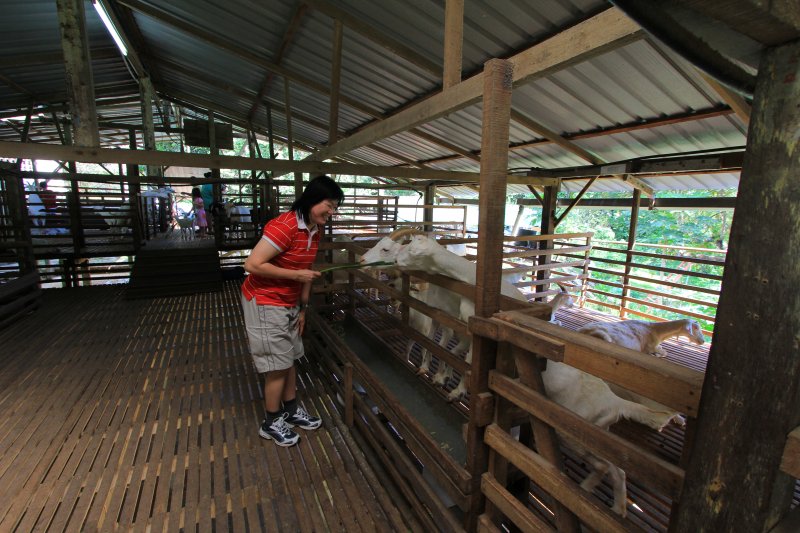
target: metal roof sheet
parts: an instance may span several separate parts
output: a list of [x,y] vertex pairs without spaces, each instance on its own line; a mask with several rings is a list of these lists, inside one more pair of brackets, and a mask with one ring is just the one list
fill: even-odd
[[[294,138],[305,147],[327,144],[333,20],[325,9],[309,9],[302,17],[281,58],[277,56],[300,3],[245,0],[142,0],[117,6],[134,5],[131,18],[141,39],[143,61],[151,68],[156,89],[165,99],[190,104],[201,114],[208,108],[242,126],[251,118],[253,126],[263,133],[267,126],[266,102],[271,104],[272,125],[278,138],[286,138],[284,76],[276,73],[260,101],[256,97],[269,75],[268,69],[246,56],[277,62],[296,79],[290,82]],[[566,138],[605,161],[745,146],[746,126],[733,114],[694,118],[690,115],[723,109],[727,106],[692,65],[650,36],[514,88],[513,110]],[[0,112],[22,112],[33,95],[49,103],[67,101],[64,66],[60,58],[61,46],[55,2],[48,0],[5,0],[0,21],[0,63],[3,74],[18,85],[0,84]],[[345,22],[341,82],[339,134],[351,132],[418,99],[439,90],[441,79],[426,68],[365,36]],[[603,0],[472,0],[465,3],[463,58],[464,77],[480,70],[491,57],[508,57],[609,7]],[[419,126],[423,136],[407,131],[350,152],[352,159],[379,165],[397,165],[416,160],[438,169],[478,171],[479,163],[456,152],[480,152],[482,107],[479,103]],[[343,12],[435,65],[442,65],[444,4],[437,0],[366,2],[359,0],[329,0],[322,4]],[[113,42],[88,1],[84,5],[98,95],[131,97],[128,101],[98,108],[103,120],[136,124],[138,87],[130,69],[115,51]],[[518,146],[509,153],[509,168],[562,168],[588,164],[583,158],[545,139],[542,134],[512,120],[509,142]],[[690,178],[662,177],[658,186],[712,188],[730,185],[731,179],[721,180],[718,174],[699,174]],[[32,134],[45,142],[58,142],[55,129],[42,123]],[[646,121],[681,116],[687,118],[648,128],[635,128]],[[17,140],[18,132],[0,122],[0,140]]]

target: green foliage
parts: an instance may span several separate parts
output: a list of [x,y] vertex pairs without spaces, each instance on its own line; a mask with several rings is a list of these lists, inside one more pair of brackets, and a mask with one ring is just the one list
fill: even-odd
[[[676,211],[642,209],[639,213],[635,252],[644,252],[633,256],[628,298],[643,301],[647,304],[626,301],[626,308],[669,320],[695,315],[705,330],[713,330],[713,323],[700,316],[715,317],[717,296],[707,291],[720,291],[723,269],[720,263],[724,262],[732,215],[728,210],[692,210]],[[575,207],[558,226],[558,233],[594,231],[591,270],[590,274],[594,291],[589,297],[612,306],[620,306],[624,277],[627,245],[631,214],[629,209],[587,209]],[[677,191],[669,193],[659,193],[659,197],[722,197],[735,195],[735,191]],[[585,198],[631,198],[627,193],[588,193]],[[535,208],[526,223],[538,227],[541,222],[541,208]],[[607,313],[618,313],[607,306],[587,304]],[[679,310],[676,312],[658,308],[653,306],[663,306]],[[564,208],[558,207],[557,216]],[[718,264],[703,264],[710,261]],[[680,298],[693,300],[688,302]]]

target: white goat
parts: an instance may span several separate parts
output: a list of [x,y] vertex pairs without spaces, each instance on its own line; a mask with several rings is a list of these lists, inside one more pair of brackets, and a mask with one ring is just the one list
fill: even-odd
[[[678,414],[668,410],[657,410],[619,397],[612,392],[607,383],[597,377],[561,363],[548,362],[548,369],[542,374],[547,395],[556,402],[606,430],[621,418],[629,419],[660,430],[673,420],[681,421]],[[402,246],[395,261],[399,267],[420,270],[450,276],[465,282],[475,284],[476,264],[447,251],[431,239],[418,235],[413,237],[410,244]],[[588,453],[585,449],[572,443],[574,448],[588,458],[594,470],[581,485],[587,490],[592,490],[607,472],[611,478],[615,494],[613,510],[624,516],[626,501],[625,473],[609,462]],[[474,302],[463,297],[459,311],[460,319],[465,320],[474,314]],[[524,295],[512,285],[501,281],[501,293],[525,301]],[[457,387],[450,393],[449,397],[452,401],[465,393],[467,372]],[[554,305],[565,305],[568,297],[560,297]],[[467,362],[471,363],[471,345],[467,352]]]
[[249,207],[237,205],[232,202],[226,202],[224,205],[226,220],[233,236],[238,237],[244,237],[246,233],[245,227],[248,227],[252,222],[251,210]]
[[[668,354],[660,345],[662,341],[675,336],[679,337],[684,336],[689,338],[694,344],[702,345],[705,341],[702,331],[698,322],[691,319],[681,319],[672,321],[660,322],[652,322],[637,320],[628,320],[620,322],[592,322],[576,330],[578,331],[627,348],[658,357],[664,357]],[[617,396],[646,406],[656,410],[668,410],[669,408],[655,401],[614,384],[610,382],[609,387]],[[685,425],[684,417],[676,413],[676,420],[680,425]]]
[[620,322],[594,322],[581,327],[577,331],[638,351],[658,357],[664,357],[668,354],[660,345],[662,341],[675,336],[679,337],[684,336],[696,344],[702,345],[705,341],[702,331],[698,322],[691,319],[682,319],[665,322],[652,322],[637,320],[628,320]]
[[[419,234],[411,237],[411,242],[400,248],[395,261],[398,266],[402,268],[423,271],[448,276],[474,285],[476,281],[476,264],[449,251],[437,243],[434,239]],[[475,305],[471,299],[460,297],[458,317],[465,322],[474,314]],[[461,338],[458,345],[453,349],[453,353],[466,352],[465,360],[469,365],[472,360],[471,337]],[[468,371],[461,378],[458,384],[447,396],[450,401],[461,398],[466,392]],[[523,293],[511,284],[505,281],[501,281],[501,293],[520,300],[527,301]],[[444,385],[452,374],[452,369],[448,366],[441,363],[439,372],[433,378],[434,383]]]
[[[621,418],[630,419],[661,431],[669,422],[686,425],[683,416],[666,406],[611,383],[607,383],[595,377],[563,364],[549,361],[543,378],[548,397],[605,430]],[[582,327],[577,331],[635,350],[659,356],[665,355],[658,345],[665,339],[677,335],[685,335],[698,344],[702,344],[704,340],[698,324],[693,320],[682,320],[660,323],[651,323],[635,320],[616,323],[596,322]],[[625,517],[626,494],[625,473],[613,464],[588,453],[573,441],[569,445],[586,457],[594,470],[580,485],[590,492],[601,480],[605,473],[609,474],[614,494],[613,510]]]
[[557,311],[561,308],[572,308],[574,305],[574,299],[564,287],[559,284],[561,292],[555,295],[547,304],[551,309],[550,319],[549,322],[556,325],[561,326],[561,322],[555,318]]
[[[610,426],[621,419],[627,419],[643,424],[660,431],[673,420],[680,423],[681,419],[678,414],[668,410],[661,411],[621,398],[614,393],[606,382],[592,375],[565,364],[547,360],[547,369],[542,374],[546,395],[553,401],[574,412],[583,418],[603,429],[608,430]],[[569,446],[587,459],[593,470],[580,486],[590,492],[599,484],[605,474],[609,474],[614,495],[612,510],[622,516],[626,514],[626,491],[625,473],[618,467],[609,462],[590,453],[584,448],[570,439],[566,439]]]
[[180,229],[181,236],[181,240],[194,240],[194,234],[193,227],[194,223],[193,218],[187,217],[177,217],[176,221]]
[[[383,262],[394,263],[399,252],[403,248],[402,240],[412,234],[420,233],[414,228],[405,228],[393,231],[389,236],[383,238],[360,258],[361,263]],[[446,289],[433,285],[429,285],[425,290],[415,291],[412,296],[430,306],[444,311],[454,316],[458,314],[460,303],[460,296]],[[445,348],[454,334],[452,329],[444,327],[427,315],[412,308],[409,311],[409,325],[429,338],[433,340],[438,329],[443,330],[438,344]],[[421,361],[417,374],[427,374],[431,361],[431,353],[424,347],[421,352]],[[388,283],[398,290],[400,281],[399,275],[391,276],[391,268],[389,276],[395,278]],[[405,356],[408,360],[414,344],[413,340],[409,340],[406,347]],[[445,382],[439,374],[446,365],[440,363],[439,370],[434,378],[434,382]]]
[[33,192],[29,193],[28,192],[27,207],[29,217],[33,226],[40,227],[44,227],[46,223],[46,212],[45,207],[39,195]]

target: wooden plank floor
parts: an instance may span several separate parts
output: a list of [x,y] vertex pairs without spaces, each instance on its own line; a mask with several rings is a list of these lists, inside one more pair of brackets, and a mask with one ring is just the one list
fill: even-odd
[[342,531],[385,531],[414,529],[413,519],[402,502],[391,502],[389,478],[369,467],[370,463],[341,422],[336,401],[329,396],[311,363],[301,366],[299,392],[308,409],[323,417],[321,430],[303,433],[299,445],[283,449],[257,436],[263,406],[257,375],[253,372],[243,334],[237,286],[229,281],[223,292],[147,300],[124,300],[122,286],[45,290],[42,309],[0,332],[0,531]]

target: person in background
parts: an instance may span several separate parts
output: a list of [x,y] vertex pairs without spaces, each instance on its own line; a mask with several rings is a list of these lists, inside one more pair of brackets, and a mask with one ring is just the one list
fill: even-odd
[[48,190],[46,181],[39,181],[38,194],[46,211],[50,212],[54,212],[57,206],[56,193],[52,191]]
[[288,211],[271,220],[265,225],[262,236],[245,261],[244,268],[249,274],[243,282],[241,300],[251,355],[256,371],[264,377],[265,417],[258,432],[260,437],[273,440],[278,446],[292,446],[298,442],[299,436],[292,428],[317,429],[322,423],[320,418],[310,415],[297,401],[295,361],[305,355],[302,340],[312,281],[320,276],[320,272],[310,269],[316,254],[323,226],[333,217],[344,198],[343,190],[328,176],[320,176],[313,179]]
[[[200,185],[199,189],[206,209],[206,214],[208,230],[209,232],[213,233],[213,224],[214,222],[212,208],[214,203],[213,184],[209,183],[205,183]],[[204,177],[208,179],[212,179],[212,172],[208,172],[204,173]]]
[[208,225],[204,202],[200,192],[199,188],[195,187],[192,190],[192,198],[193,210],[195,214],[195,221],[199,228],[199,236],[203,239],[206,235]]

